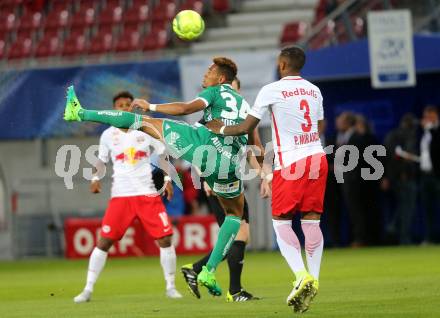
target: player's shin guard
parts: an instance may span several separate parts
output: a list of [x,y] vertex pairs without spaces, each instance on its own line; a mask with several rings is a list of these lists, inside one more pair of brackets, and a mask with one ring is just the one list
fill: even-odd
[[93,292],[94,285],[96,282],[101,272],[105,265],[108,253],[96,247],[95,247],[91,255],[89,260],[89,264],[87,276],[87,283],[85,289],[86,290],[90,292]]
[[301,220],[301,224],[305,239],[305,246],[306,256],[309,273],[317,280],[319,279],[320,266],[322,257],[323,251],[324,242],[322,232],[320,228],[320,220]]
[[220,228],[217,241],[209,259],[207,265],[208,271],[215,271],[218,265],[227,254],[239,230],[241,222],[241,218],[234,216],[228,215]]
[[141,115],[128,112],[112,110],[105,110],[101,111],[81,109],[78,114],[82,121],[88,121],[102,123],[110,125],[119,128],[128,128],[137,129],[141,127],[142,121],[142,117]]
[[301,254],[301,247],[298,239],[295,233],[292,228],[292,220],[273,220],[273,226],[276,234],[277,240],[278,245],[281,253],[286,260],[289,266],[295,274],[296,278],[304,273],[305,271],[304,263]]
[[176,255],[174,246],[172,244],[172,246],[164,248],[160,248],[160,262],[164,273],[164,277],[166,282],[166,288],[167,290],[176,288],[175,287],[175,283],[176,261]]
[[243,268],[244,256],[246,244],[244,241],[235,241],[229,251],[227,258],[229,268],[230,278],[230,286],[229,291],[232,295],[237,293],[241,291],[242,286],[241,285],[241,276]]

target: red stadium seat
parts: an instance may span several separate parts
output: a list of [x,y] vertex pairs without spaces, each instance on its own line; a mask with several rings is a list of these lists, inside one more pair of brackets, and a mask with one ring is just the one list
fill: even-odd
[[143,5],[138,7],[134,6],[127,11],[124,15],[124,21],[131,22],[144,22],[148,20],[150,12],[150,7],[146,4]]
[[118,6],[116,7],[112,7],[105,10],[100,13],[100,15],[99,20],[100,24],[115,24],[120,23],[122,19],[123,11],[122,7]]
[[10,32],[14,29],[16,28],[18,21],[17,15],[11,12],[7,12],[4,14],[0,12],[0,32]]
[[19,29],[39,29],[42,24],[42,20],[43,16],[41,12],[33,12],[27,11],[20,19]]
[[87,40],[85,35],[79,35],[77,36],[69,36],[69,38],[65,40],[62,52],[63,57],[64,56],[71,56],[80,55],[84,54],[87,50]]
[[216,12],[223,13],[229,12],[231,8],[230,5],[229,0],[212,0],[212,7]]
[[313,49],[318,49],[327,45],[331,42],[334,35],[335,24],[333,20],[329,20],[327,24],[319,34],[314,36],[311,40],[308,45],[308,48]]
[[120,6],[121,6],[121,1],[119,0],[106,0],[105,3],[105,7],[106,9],[113,8]]
[[176,13],[176,8],[177,10],[176,4],[173,2],[161,2],[160,4],[153,9],[153,12],[152,17],[153,21],[169,21],[173,19]]
[[281,36],[281,42],[282,44],[287,43],[292,43],[296,42],[304,36],[307,30],[307,23],[303,22],[293,22],[295,23],[290,23],[285,25]]
[[72,19],[72,25],[77,27],[80,26],[90,26],[96,22],[96,13],[95,9],[91,7],[86,7],[88,8],[82,9],[76,13],[74,15]]
[[[350,37],[345,25],[342,21],[338,21],[335,25],[335,32],[338,43],[345,43],[350,41]],[[363,37],[365,34],[364,21],[362,18],[358,17],[351,17],[351,25],[353,29],[354,35],[358,38]]]
[[51,37],[49,38],[43,38],[39,43],[36,48],[35,57],[41,58],[46,57],[53,56],[57,56],[60,52],[61,46],[61,42],[58,37]]
[[12,44],[7,55],[9,60],[10,59],[18,59],[30,57],[32,54],[32,49],[33,45],[32,40],[31,38],[25,38],[23,39],[19,39]]
[[65,10],[70,11],[70,10],[72,7],[72,1],[58,0],[55,0],[51,1],[51,11],[61,11]]
[[199,0],[187,0],[182,3],[179,9],[179,11],[184,10],[193,10],[199,13],[200,14],[202,14],[204,5],[203,6],[203,1]]
[[144,41],[142,47],[142,49],[147,51],[152,50],[156,50],[161,49],[166,47],[169,39],[167,31],[163,30],[161,30],[157,32],[151,32],[146,36],[144,37]]
[[97,54],[108,53],[112,51],[113,47],[113,35],[110,33],[105,33],[107,34],[103,34],[103,35],[99,34],[91,40],[91,43],[89,48],[88,53],[93,54]]
[[23,40],[27,38],[34,39],[34,31],[31,29],[19,29],[16,34],[16,40]]
[[6,41],[4,39],[0,39],[0,60],[2,60],[6,55]]
[[116,53],[117,52],[122,52],[135,51],[139,50],[140,46],[140,33],[139,31],[135,31],[133,32],[132,32],[127,36],[124,35],[120,36],[115,48]]
[[59,28],[67,26],[69,22],[70,15],[68,10],[64,9],[60,11],[51,11],[46,18],[45,28]]

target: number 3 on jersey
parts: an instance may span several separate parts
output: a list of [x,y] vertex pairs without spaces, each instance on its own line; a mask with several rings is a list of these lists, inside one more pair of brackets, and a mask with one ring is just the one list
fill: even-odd
[[250,107],[248,103],[244,100],[242,102],[240,109],[240,111],[238,111],[236,98],[231,94],[228,92],[221,92],[221,96],[225,102],[226,108],[227,106],[230,110],[229,111],[225,110],[224,109],[221,113],[221,117],[222,117],[226,119],[235,120],[239,117],[243,119],[245,119],[247,115],[248,111]]
[[305,119],[307,123],[306,124],[302,123],[301,126],[303,132],[310,132],[312,127],[312,122],[310,116],[310,108],[308,103],[307,100],[304,99],[300,101],[300,110],[305,110],[304,115],[304,119]]

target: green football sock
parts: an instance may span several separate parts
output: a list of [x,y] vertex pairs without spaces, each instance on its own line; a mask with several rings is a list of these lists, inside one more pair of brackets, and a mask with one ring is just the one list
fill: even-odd
[[78,116],[80,117],[82,121],[89,121],[107,124],[119,128],[129,128],[138,129],[141,125],[142,121],[142,117],[141,115],[123,111],[109,110],[100,111],[83,109],[78,112]]
[[224,222],[220,228],[217,241],[212,252],[207,264],[207,268],[211,271],[216,269],[218,265],[223,259],[227,254],[239,230],[241,222],[241,218],[234,216],[229,215],[225,218]]

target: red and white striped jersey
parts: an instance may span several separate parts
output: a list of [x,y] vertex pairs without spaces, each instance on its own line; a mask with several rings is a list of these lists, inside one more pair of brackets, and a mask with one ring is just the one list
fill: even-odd
[[274,169],[278,171],[282,167],[286,167],[301,159],[314,154],[324,152],[319,138],[318,125],[318,120],[324,119],[323,104],[323,99],[319,88],[313,84],[299,76],[287,76],[278,81],[269,84],[263,87],[258,94],[254,105],[248,114],[260,119],[268,108],[271,114],[272,138],[274,146],[275,156]]

